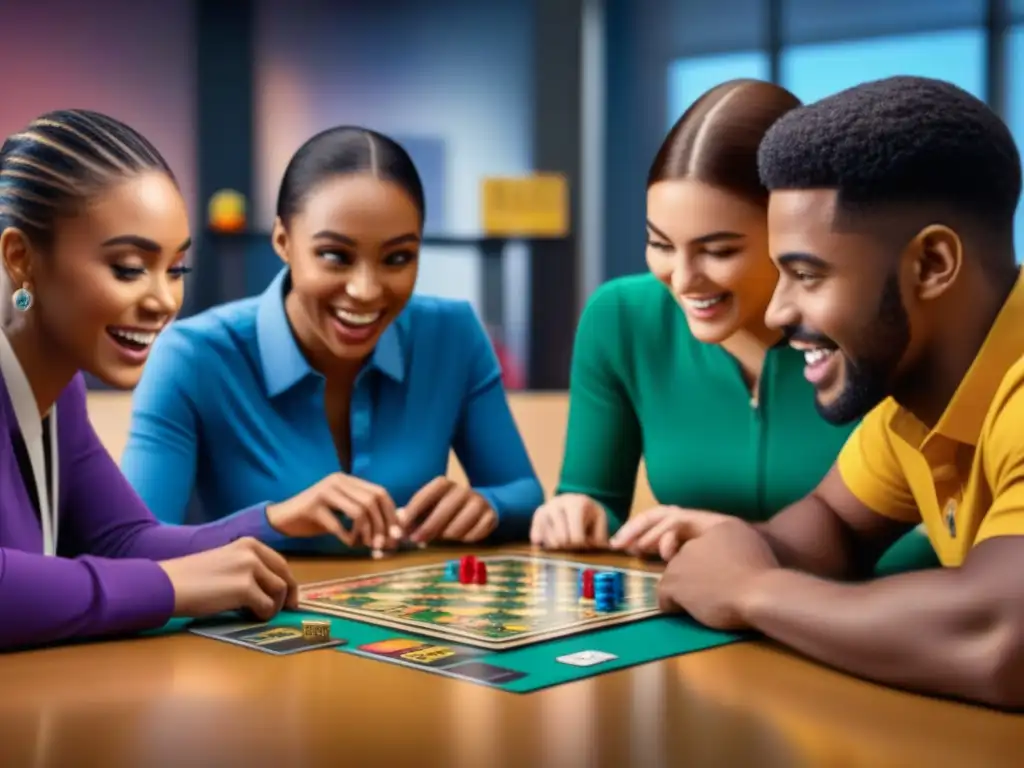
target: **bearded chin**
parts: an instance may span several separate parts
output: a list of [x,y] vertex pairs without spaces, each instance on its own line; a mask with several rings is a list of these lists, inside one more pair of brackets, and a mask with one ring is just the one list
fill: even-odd
[[844,357],[844,383],[841,391],[835,399],[828,403],[823,403],[816,397],[815,404],[819,415],[826,421],[834,425],[845,425],[861,419],[889,395],[890,372],[882,367],[860,364],[852,364]]
[[900,295],[898,275],[894,269],[885,282],[874,320],[859,334],[861,342],[856,348],[864,352],[854,360],[844,354],[843,361],[844,380],[842,390],[833,402],[824,404],[816,399],[816,408],[824,420],[836,425],[845,425],[862,418],[891,394],[896,372],[910,343],[909,318]]

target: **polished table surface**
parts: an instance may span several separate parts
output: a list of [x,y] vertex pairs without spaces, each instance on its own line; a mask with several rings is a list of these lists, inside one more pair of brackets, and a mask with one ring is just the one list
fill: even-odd
[[[190,635],[180,634],[0,655],[0,764],[3,768],[121,766],[389,766],[495,768],[506,766],[704,766],[945,767],[1024,766],[1024,717],[887,690],[823,668],[762,642],[742,643],[610,673],[530,694],[513,694],[334,651],[323,651],[276,657]],[[418,564],[453,555],[437,550],[379,561],[295,560],[292,567],[302,583]],[[620,558],[573,558],[638,567]]]

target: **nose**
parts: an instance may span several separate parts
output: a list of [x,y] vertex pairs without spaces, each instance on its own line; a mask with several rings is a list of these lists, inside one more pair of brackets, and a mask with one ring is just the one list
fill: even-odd
[[369,304],[379,299],[383,291],[376,269],[369,265],[363,265],[351,274],[346,284],[346,294],[356,301]]
[[678,252],[673,261],[671,276],[671,285],[673,292],[677,295],[681,295],[688,292],[693,284],[696,272],[690,259],[685,251]]
[[784,279],[780,279],[776,284],[774,291],[766,309],[765,318],[765,324],[769,328],[778,330],[787,327],[799,324],[799,314],[788,295]]
[[142,305],[146,311],[161,317],[166,317],[176,314],[180,308],[180,302],[181,287],[174,283],[163,276],[156,276],[150,283],[150,288],[143,300]]

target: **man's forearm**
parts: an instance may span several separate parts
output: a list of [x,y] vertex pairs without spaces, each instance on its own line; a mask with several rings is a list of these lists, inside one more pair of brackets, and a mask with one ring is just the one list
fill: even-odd
[[958,570],[937,569],[901,575],[862,584],[839,584],[795,571],[781,569],[762,573],[746,595],[741,609],[749,626],[809,657],[852,674],[886,684],[922,692],[956,697],[1005,708],[1024,708],[1024,669],[1021,665],[1022,626],[1017,614],[1007,618],[1005,601],[981,598],[976,590],[963,588]]

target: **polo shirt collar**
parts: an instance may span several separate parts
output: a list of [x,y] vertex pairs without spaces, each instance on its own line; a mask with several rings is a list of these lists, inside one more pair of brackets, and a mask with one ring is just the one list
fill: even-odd
[[1024,324],[1024,272],[1022,272],[999,313],[979,352],[936,425],[934,431],[963,444],[976,445],[987,413],[1006,373],[1013,364],[1024,355],[1024,333],[1020,332]]
[[[278,274],[260,297],[257,311],[256,332],[259,355],[267,396],[274,397],[288,390],[309,376],[322,376],[312,368],[296,341],[285,311],[285,297],[290,287],[290,272],[286,266]],[[366,367],[378,371],[397,382],[403,381],[405,372],[403,342],[403,336],[398,317],[381,335]]]

